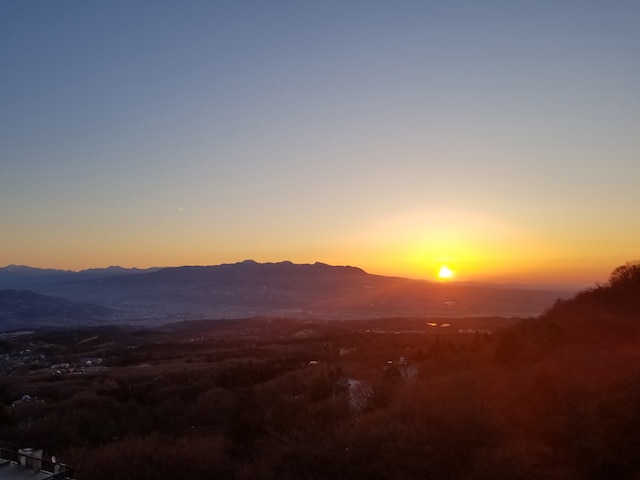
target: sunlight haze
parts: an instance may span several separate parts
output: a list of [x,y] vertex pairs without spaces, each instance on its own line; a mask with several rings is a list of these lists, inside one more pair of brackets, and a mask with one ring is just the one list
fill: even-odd
[[2,100],[0,107],[0,266],[15,264],[74,270],[115,265],[137,267],[230,264],[247,259],[358,266],[370,273],[437,280],[444,264],[456,275],[452,280],[587,285],[605,280],[613,267],[640,257],[640,86],[640,2],[550,2],[455,1],[347,2],[88,2],[1,2],[0,7],[0,49]]

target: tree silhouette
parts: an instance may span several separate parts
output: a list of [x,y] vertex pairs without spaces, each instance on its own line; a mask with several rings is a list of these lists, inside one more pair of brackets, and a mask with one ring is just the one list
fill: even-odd
[[634,284],[640,285],[640,261],[639,260],[629,262],[614,269],[610,275],[609,279],[609,283],[612,287],[627,286]]

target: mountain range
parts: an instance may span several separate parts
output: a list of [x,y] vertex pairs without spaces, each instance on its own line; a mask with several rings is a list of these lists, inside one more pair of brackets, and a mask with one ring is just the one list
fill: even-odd
[[0,329],[5,330],[49,326],[88,325],[99,325],[112,320],[116,312],[108,308],[96,305],[79,303],[67,299],[43,295],[27,290],[18,290],[6,289],[0,291]]
[[[569,291],[525,289],[450,282],[432,282],[368,274],[360,268],[348,266],[333,266],[325,264],[264,263],[247,260],[239,263],[210,266],[190,266],[144,269],[129,269],[113,267],[80,271],[53,270],[11,265],[0,269],[0,290],[14,290],[0,296],[0,323],[11,319],[11,325],[16,325],[21,318],[27,323],[61,322],[67,316],[72,324],[103,322],[156,324],[189,319],[211,319],[271,316],[336,319],[377,318],[396,316],[439,317],[482,316],[496,316],[516,317],[538,315],[560,298],[569,298],[574,292]],[[22,317],[16,313],[7,298],[26,290],[21,300]],[[35,305],[49,305],[44,309],[32,309],[30,314],[25,316],[24,309],[31,301]],[[49,302],[45,297],[56,297]],[[64,309],[60,299],[65,300]]]

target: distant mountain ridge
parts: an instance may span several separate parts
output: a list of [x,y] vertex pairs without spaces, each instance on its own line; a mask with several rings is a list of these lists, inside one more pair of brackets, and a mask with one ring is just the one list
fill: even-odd
[[114,313],[110,308],[94,305],[77,303],[66,299],[41,295],[27,290],[0,290],[0,329],[5,330],[17,328],[49,326],[56,325],[95,325],[111,321]]
[[11,264],[0,268],[0,287],[3,283],[14,281],[19,278],[39,279],[61,277],[99,277],[113,275],[123,275],[144,273],[159,270],[157,267],[146,269],[130,268],[126,268],[118,266],[111,266],[103,268],[94,268],[77,271],[57,269],[45,269],[21,265]]
[[192,318],[235,318],[259,315],[337,319],[367,318],[391,316],[524,316],[537,315],[559,298],[567,298],[570,293],[550,290],[532,290],[500,288],[452,283],[448,284],[369,274],[360,268],[349,266],[333,266],[317,262],[313,264],[296,264],[291,262],[263,263],[247,260],[238,263],[209,266],[184,266],[141,270],[116,267],[80,271],[46,270],[12,266],[0,268],[0,288],[25,289],[46,295],[66,298],[78,303],[99,305],[122,312],[122,320],[151,323],[176,321]]

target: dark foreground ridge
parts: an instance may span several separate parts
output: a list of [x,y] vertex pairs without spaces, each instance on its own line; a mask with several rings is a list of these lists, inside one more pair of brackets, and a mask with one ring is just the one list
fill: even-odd
[[74,465],[75,478],[96,480],[165,478],[276,479],[466,479],[565,479],[640,478],[640,324],[640,262],[617,268],[607,283],[553,304],[538,318],[392,318],[346,321],[268,317],[220,321],[191,321],[144,328],[116,326],[47,329],[3,335],[0,340],[2,375],[0,379],[0,447],[16,451],[27,445],[42,449],[43,457]]

